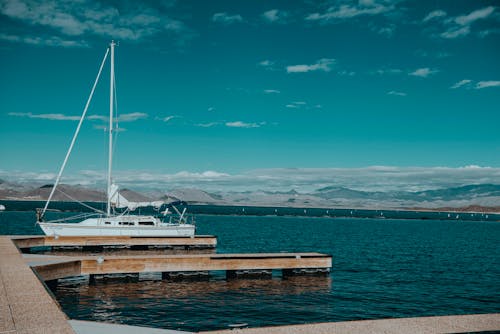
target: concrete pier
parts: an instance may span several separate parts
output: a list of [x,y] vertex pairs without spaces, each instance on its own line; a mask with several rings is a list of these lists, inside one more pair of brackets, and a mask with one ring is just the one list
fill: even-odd
[[252,328],[244,328],[242,329],[202,332],[208,334],[234,334],[238,333],[245,334],[306,334],[310,333],[319,334],[328,334],[332,333],[339,334],[417,334],[456,333],[479,333],[484,332],[491,333],[500,331],[500,314],[478,314],[476,315],[464,315],[408,318],[352,321],[321,323],[283,326]]
[[33,272],[26,264],[22,256],[19,251],[10,239],[6,237],[0,237],[0,333],[55,333],[68,334],[75,333],[69,324],[66,315],[60,310],[59,306]]

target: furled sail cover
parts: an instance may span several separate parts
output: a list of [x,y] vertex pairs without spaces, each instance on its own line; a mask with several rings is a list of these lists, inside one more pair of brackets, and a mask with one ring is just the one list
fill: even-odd
[[132,211],[140,207],[145,207],[152,206],[158,209],[165,202],[159,201],[153,201],[135,202],[127,200],[119,191],[119,187],[115,184],[112,183],[109,196],[110,198],[111,204],[117,208],[127,208]]

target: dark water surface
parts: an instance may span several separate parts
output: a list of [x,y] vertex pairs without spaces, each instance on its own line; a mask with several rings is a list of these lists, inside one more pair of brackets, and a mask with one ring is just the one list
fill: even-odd
[[[145,275],[137,282],[110,282],[89,286],[85,278],[63,280],[56,293],[57,299],[70,318],[186,330],[204,330],[224,328],[233,323],[247,323],[251,326],[256,326],[364,319],[500,312],[500,222],[327,218],[226,216],[200,215],[197,219],[197,233],[218,235],[218,253],[249,252],[325,252],[333,255],[333,267],[330,277],[301,277],[282,279],[277,275],[271,279],[226,281],[221,273],[214,273],[210,281],[184,282],[161,281],[159,275]],[[33,212],[2,212],[0,216],[0,234],[32,234],[39,231],[33,224],[34,216]]]

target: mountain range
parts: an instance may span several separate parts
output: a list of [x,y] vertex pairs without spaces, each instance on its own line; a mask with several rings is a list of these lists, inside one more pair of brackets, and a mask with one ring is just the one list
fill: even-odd
[[[306,207],[358,208],[365,208],[369,209],[386,208],[392,209],[415,208],[431,209],[442,208],[488,207],[499,212],[500,198],[500,185],[494,184],[473,184],[464,186],[418,191],[366,191],[337,186],[327,186],[308,193],[300,192],[294,189],[285,192],[275,191],[247,191],[207,192],[199,189],[185,188],[173,189],[167,192],[155,191],[144,191],[140,192],[127,189],[121,190],[121,194],[130,201],[142,202],[146,201],[161,200],[165,201],[180,200],[195,204],[267,206]],[[26,185],[0,180],[0,199],[21,200],[46,200],[53,185],[45,185],[38,187],[31,187]],[[56,191],[53,199],[59,201],[105,201],[105,192],[78,185],[61,184]]]

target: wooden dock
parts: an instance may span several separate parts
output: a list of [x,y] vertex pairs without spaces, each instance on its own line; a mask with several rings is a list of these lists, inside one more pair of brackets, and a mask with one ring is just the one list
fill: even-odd
[[28,251],[34,247],[58,247],[62,248],[69,247],[75,248],[79,247],[84,250],[87,248],[93,250],[109,247],[112,248],[135,248],[139,249],[148,248],[170,248],[197,249],[215,248],[217,245],[217,237],[208,235],[199,235],[191,237],[145,237],[123,236],[87,236],[83,237],[67,236],[49,236],[37,235],[35,236],[12,236],[11,239],[15,242],[16,246],[24,251]]
[[332,265],[332,258],[328,255],[316,253],[263,253],[259,254],[204,254],[182,255],[120,256],[102,256],[66,257],[46,256],[39,259],[41,263],[32,267],[45,282],[72,276],[110,274],[159,272],[163,273],[182,272],[194,272],[225,271],[228,277],[238,277],[238,271],[242,274],[268,270],[282,270],[284,276],[302,274],[314,274],[316,269],[320,275],[328,272]]

